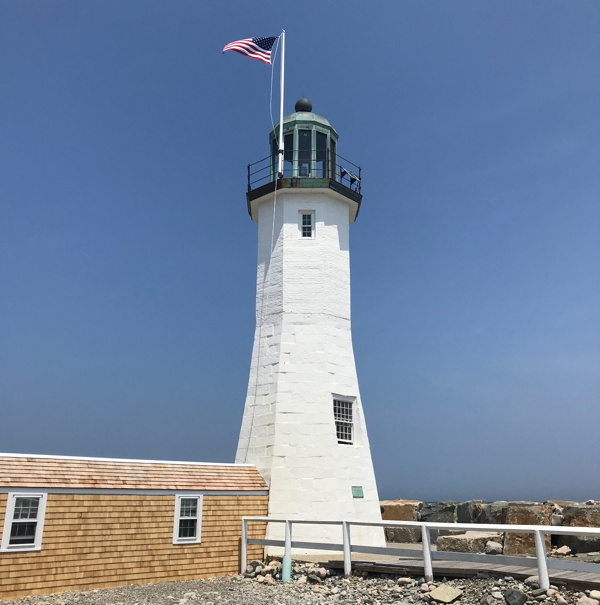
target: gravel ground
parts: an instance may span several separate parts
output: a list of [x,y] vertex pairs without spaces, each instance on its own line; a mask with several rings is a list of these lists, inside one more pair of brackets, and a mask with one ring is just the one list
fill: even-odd
[[[479,578],[442,581],[424,585],[421,578],[402,578],[387,574],[368,574],[345,579],[336,571],[316,567],[312,568],[295,565],[292,581],[285,583],[262,576],[259,568],[255,578],[232,576],[193,581],[164,583],[96,590],[66,592],[55,595],[40,595],[4,602],[5,605],[232,605],[298,605],[322,603],[330,603],[338,605],[382,605],[408,603],[427,605],[436,603],[428,593],[437,586],[445,584],[463,591],[453,605],[507,605],[503,596],[505,591],[510,588],[522,591],[527,597],[527,605],[574,605],[587,594],[582,591],[553,587],[549,593],[535,594],[536,584],[526,584],[507,578]],[[267,571],[267,575],[278,577],[278,571],[275,567],[272,574]],[[263,566],[263,571],[271,568]],[[319,574],[326,576],[319,579]]]

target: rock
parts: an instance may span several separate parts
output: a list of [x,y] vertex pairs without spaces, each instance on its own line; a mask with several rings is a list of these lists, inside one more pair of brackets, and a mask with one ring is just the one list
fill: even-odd
[[495,591],[491,593],[491,596],[495,599],[502,600],[503,598],[503,596],[501,592]]
[[259,575],[257,578],[257,582],[260,583],[264,583],[265,581],[266,576]]
[[554,500],[549,500],[545,502],[544,503],[544,504],[548,504],[552,506],[555,512],[561,514],[564,507],[569,505],[576,504],[572,501]]
[[591,590],[589,596],[591,598],[600,601],[600,591],[596,590]]
[[571,553],[571,549],[566,545],[564,545],[557,549],[556,548],[555,554],[565,556],[570,554]]
[[262,561],[254,560],[248,566],[248,567],[252,567],[254,572],[256,572],[256,569],[259,567],[263,568],[263,563]]
[[421,542],[421,532],[420,528],[410,527],[384,527],[386,543],[417,543]]
[[[552,507],[548,505],[532,503],[511,503],[507,505],[505,519],[507,524],[526,525],[551,525]],[[536,555],[534,534],[519,534],[507,532],[504,539],[503,552],[504,555]],[[550,541],[550,535],[545,536],[546,546],[546,550],[549,551],[551,546]]]
[[484,553],[490,555],[498,555],[502,554],[503,550],[503,546],[501,543],[494,541],[488,541],[485,546]]
[[423,504],[421,501],[399,499],[401,500],[389,500],[380,502],[380,507],[382,520],[413,521],[417,521],[418,513]]
[[548,597],[552,597],[553,596],[557,593],[556,589],[548,589],[546,592],[546,596]]
[[449,523],[455,523],[457,518],[457,506],[456,502],[450,501],[442,501],[444,502],[430,503],[424,503],[418,514],[418,520],[426,522]]
[[397,580],[397,584],[400,585],[411,585],[415,583],[413,579],[408,577],[402,577]]
[[552,518],[551,523],[554,526],[562,526],[564,520],[564,516],[560,514],[552,514]]
[[525,585],[539,584],[539,577],[537,576],[530,576],[524,580]]
[[527,600],[527,595],[521,591],[515,589],[509,588],[504,593],[504,598],[507,604],[508,605],[524,605]]
[[562,597],[560,597],[556,599],[556,605],[568,605],[568,601]]
[[[585,505],[593,505],[597,503],[593,500],[589,500],[585,502]],[[284,131],[285,133],[285,130]]]
[[473,553],[484,553],[487,542],[500,539],[501,534],[488,532],[481,532],[473,531],[451,536],[440,536],[437,541],[437,551]]
[[544,594],[540,595],[539,595],[534,598],[536,600],[534,601],[540,602],[545,601],[547,598],[548,597]]
[[277,560],[274,560],[270,562],[269,566],[274,569],[280,569],[282,568],[282,564],[281,561]]
[[264,576],[264,583],[267,584],[275,584],[275,580],[272,575],[268,574],[269,575]]
[[462,595],[463,591],[456,588],[448,584],[442,584],[430,592],[431,598],[438,602],[447,603],[451,603]]
[[[564,517],[563,526],[582,527],[600,527],[600,504],[571,504],[564,507],[563,512]],[[574,553],[587,553],[600,550],[600,536],[568,536],[558,536],[558,545],[561,546],[567,545]]]
[[327,577],[327,571],[326,569],[321,567],[314,570],[314,573],[323,579]]
[[322,583],[322,578],[318,575],[314,573],[309,573],[307,577],[307,581],[311,583],[315,583],[318,584]]
[[483,500],[469,500],[471,501],[462,502],[457,505],[457,523],[474,523],[477,516],[481,513],[482,507],[486,502]]
[[[419,521],[443,523],[456,523],[457,515],[457,504],[453,501],[444,501],[435,503],[424,503],[417,517]],[[458,530],[454,531],[450,530],[431,530],[430,534],[432,543],[436,544],[438,536],[458,534],[465,533]]]
[[489,595],[485,595],[480,601],[481,605],[498,605],[495,600],[493,596]]
[[595,599],[583,595],[577,600],[577,605],[599,605],[599,601]]
[[487,504],[481,506],[481,511],[475,520],[476,523],[493,524],[500,524],[504,523],[505,511],[508,504],[506,501],[500,501]]
[[421,583],[420,590],[423,592],[429,592],[430,589],[428,584],[427,583],[423,583],[422,585]]
[[[418,512],[423,504],[421,501],[409,500],[394,500],[392,501],[380,501],[380,507],[383,520],[412,521],[417,521],[418,517]],[[387,527],[385,530],[386,542],[399,543],[417,543],[421,541],[421,532],[420,528],[406,527]]]
[[296,583],[300,585],[303,585],[307,583],[307,576],[303,575],[297,579]]
[[532,590],[531,594],[535,597],[537,597],[543,594],[544,596],[546,592],[546,589],[542,588],[540,588]]

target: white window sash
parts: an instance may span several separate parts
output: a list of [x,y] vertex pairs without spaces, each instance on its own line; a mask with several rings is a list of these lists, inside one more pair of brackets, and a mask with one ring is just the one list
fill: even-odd
[[[315,210],[300,210],[299,212],[298,223],[299,233],[298,235],[299,239],[308,240],[315,239],[316,233],[316,227]],[[311,215],[311,233],[310,237],[303,235],[303,215]]]
[[[4,525],[0,547],[0,552],[8,552],[37,551],[41,550],[45,516],[47,493],[22,493],[10,492],[8,494]],[[14,516],[14,511],[17,498],[39,498],[37,518],[35,519],[36,525],[34,544],[9,544],[12,525],[15,521]],[[31,522],[34,520],[22,520],[22,522]],[[21,522],[21,520],[16,520],[16,522]]]
[[[334,422],[336,434],[336,438],[339,444],[348,445],[355,445],[355,416],[356,412],[355,407],[355,398],[333,394]],[[342,414],[338,417],[336,416],[335,409],[335,400],[349,405],[350,415],[350,421]],[[342,439],[338,438],[338,422],[341,428],[342,427],[346,429],[350,434],[350,439]]]
[[[183,494],[175,496],[175,509],[173,535],[173,544],[194,544],[201,543],[202,510],[203,498],[202,494]],[[181,519],[185,519],[196,520],[196,537],[179,538],[179,524]],[[196,517],[181,517],[181,499],[197,499],[197,513]]]

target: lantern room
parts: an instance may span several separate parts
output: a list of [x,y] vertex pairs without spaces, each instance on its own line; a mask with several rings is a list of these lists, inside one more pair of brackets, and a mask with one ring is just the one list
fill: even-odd
[[284,148],[282,174],[278,174],[279,148],[279,123],[269,134],[270,153],[267,157],[248,165],[248,184],[247,195],[248,211],[252,219],[257,220],[253,209],[261,199],[278,189],[286,188],[325,188],[336,192],[352,202],[354,209],[352,213],[352,222],[356,219],[362,199],[361,188],[362,184],[361,167],[338,154],[338,134],[328,120],[312,112],[312,103],[307,99],[303,98],[295,103],[295,112],[283,118]]
[[[336,157],[338,134],[326,119],[312,112],[312,103],[304,98],[295,103],[295,113],[285,117],[283,129],[284,137],[284,151],[283,178],[328,178],[336,173],[337,164]],[[271,178],[277,173],[279,146],[279,124],[270,134],[269,138],[271,153]]]

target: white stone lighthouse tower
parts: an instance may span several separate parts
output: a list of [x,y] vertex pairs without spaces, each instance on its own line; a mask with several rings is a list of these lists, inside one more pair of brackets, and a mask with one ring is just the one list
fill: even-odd
[[[379,501],[357,378],[351,335],[349,245],[349,224],[355,222],[361,203],[359,169],[337,154],[337,133],[326,119],[313,113],[310,101],[302,99],[296,103],[295,112],[284,118],[284,178],[276,178],[279,125],[270,133],[271,157],[249,167],[248,207],[251,218],[258,223],[258,253],[256,327],[249,382],[236,462],[255,464],[270,487],[269,517],[332,520],[381,520]],[[342,542],[341,527],[294,525],[294,540]],[[382,528],[353,527],[352,543],[385,546]],[[271,523],[268,537],[282,539],[283,525]]]

